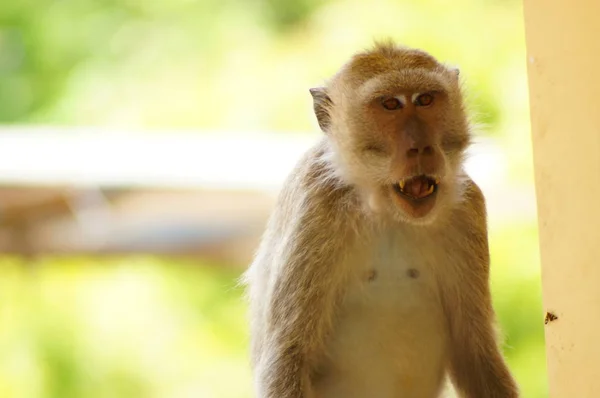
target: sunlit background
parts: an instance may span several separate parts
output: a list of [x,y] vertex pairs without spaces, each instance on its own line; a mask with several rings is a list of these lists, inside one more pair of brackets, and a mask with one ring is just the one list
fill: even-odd
[[521,3],[514,0],[369,0],[152,0],[21,0],[0,2],[0,251],[0,339],[0,398],[252,398],[245,306],[235,280],[249,263],[281,182],[302,152],[320,136],[308,90],[332,74],[354,52],[369,46],[375,38],[391,37],[407,45],[421,47],[446,62],[459,66],[469,94],[468,102],[480,126],[467,169],[488,196],[494,303],[505,342],[502,348],[526,398],[547,397],[535,202],[529,129],[526,65]]

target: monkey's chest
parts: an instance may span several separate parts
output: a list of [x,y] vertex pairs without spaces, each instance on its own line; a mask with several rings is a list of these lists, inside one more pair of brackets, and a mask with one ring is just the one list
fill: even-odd
[[438,293],[435,271],[438,266],[435,257],[417,250],[408,243],[398,244],[396,240],[386,239],[373,246],[373,250],[351,260],[347,265],[352,268],[354,277],[345,298],[342,312],[347,316],[361,322],[360,319],[381,318],[387,324],[391,322],[400,327],[411,320],[418,323],[438,320],[441,308]]
[[348,291],[337,318],[334,332],[329,347],[329,360],[324,374],[328,374],[327,397],[359,397],[364,396],[416,398],[437,397],[443,376],[446,354],[446,337],[441,307],[438,297],[435,280],[431,267],[417,257],[409,257],[399,248],[386,248],[373,253],[368,260],[351,265],[357,270],[355,280]]

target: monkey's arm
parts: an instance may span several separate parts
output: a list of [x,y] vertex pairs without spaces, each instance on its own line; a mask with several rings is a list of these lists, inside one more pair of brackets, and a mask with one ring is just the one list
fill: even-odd
[[324,184],[309,181],[297,191],[288,187],[288,193],[284,192],[281,212],[275,213],[274,224],[279,232],[273,239],[274,254],[270,258],[271,281],[266,292],[266,312],[263,341],[257,372],[260,398],[304,398],[312,395],[309,379],[311,369],[318,355],[324,351],[324,341],[331,329],[337,300],[340,296],[345,272],[339,267],[343,249],[348,243],[350,231],[351,216],[340,205],[345,199],[346,192]]
[[482,191],[471,181],[466,192],[467,197],[466,206],[463,213],[459,215],[466,244],[459,245],[461,264],[457,264],[456,281],[445,293],[446,312],[450,329],[451,344],[450,373],[457,391],[466,398],[518,398],[518,388],[507,367],[498,346],[494,322],[495,317],[489,287],[489,252],[487,234],[485,202]]

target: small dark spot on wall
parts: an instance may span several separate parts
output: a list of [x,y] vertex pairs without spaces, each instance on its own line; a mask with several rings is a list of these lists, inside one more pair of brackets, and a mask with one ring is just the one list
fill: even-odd
[[550,322],[552,322],[558,319],[558,317],[554,314],[550,312],[547,312],[544,321],[544,323],[547,324]]
[[368,281],[370,282],[376,279],[377,275],[377,271],[375,270],[371,270],[368,275]]
[[420,275],[420,274],[419,270],[411,268],[407,270],[407,275],[411,278],[415,279],[419,277]]

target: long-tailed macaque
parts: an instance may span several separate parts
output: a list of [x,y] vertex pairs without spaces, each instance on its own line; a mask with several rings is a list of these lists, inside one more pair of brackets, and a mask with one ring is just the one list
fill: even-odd
[[499,350],[489,286],[489,255],[484,196],[463,168],[464,153],[471,141],[471,128],[462,99],[458,70],[444,65],[424,51],[380,42],[371,50],[356,54],[325,86],[311,89],[315,113],[323,136],[298,163],[284,185],[255,258],[244,277],[250,302],[252,360],[256,398],[438,398],[448,377],[459,396],[471,398],[518,398],[518,388]]

